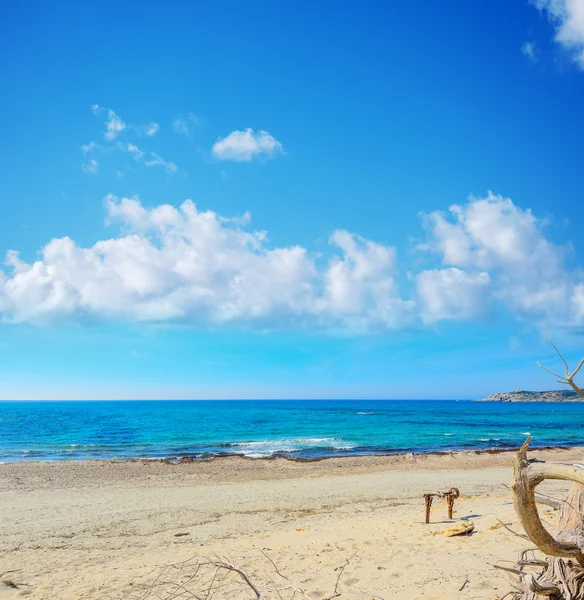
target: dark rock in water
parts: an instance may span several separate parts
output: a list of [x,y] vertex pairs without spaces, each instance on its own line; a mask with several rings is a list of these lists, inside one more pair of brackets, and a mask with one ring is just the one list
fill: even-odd
[[510,392],[496,393],[477,401],[480,402],[584,402],[584,397],[579,396],[575,391],[568,390],[534,391],[517,390]]

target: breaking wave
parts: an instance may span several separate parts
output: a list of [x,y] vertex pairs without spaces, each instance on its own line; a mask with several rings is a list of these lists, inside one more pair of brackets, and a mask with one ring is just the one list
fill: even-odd
[[349,450],[355,448],[355,444],[336,438],[295,438],[276,440],[266,440],[256,441],[234,442],[227,444],[228,453],[237,454],[242,454],[250,458],[264,458],[284,454],[292,454],[308,450],[326,450],[330,451]]

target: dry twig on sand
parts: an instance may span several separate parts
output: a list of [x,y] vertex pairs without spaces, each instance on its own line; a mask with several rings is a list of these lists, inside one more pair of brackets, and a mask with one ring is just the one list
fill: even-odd
[[[306,591],[284,574],[273,559],[263,550],[258,550],[269,563],[270,569],[254,560],[250,561],[245,565],[239,566],[229,557],[193,558],[181,563],[169,565],[161,569],[152,582],[134,586],[127,600],[220,600],[228,598],[232,600],[291,600],[295,599],[312,600]],[[333,593],[322,600],[332,600],[342,594],[342,575],[358,552],[356,550],[338,569]]]

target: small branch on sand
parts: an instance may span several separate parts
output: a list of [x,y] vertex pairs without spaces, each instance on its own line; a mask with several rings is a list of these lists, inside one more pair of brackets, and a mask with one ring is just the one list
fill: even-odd
[[355,550],[352,556],[346,560],[345,564],[339,567],[339,571],[337,579],[335,585],[334,591],[332,595],[324,598],[323,600],[331,600],[341,595],[339,588],[340,579],[343,573],[346,568],[357,554],[358,550]]
[[463,591],[467,584],[471,582],[470,581],[467,577],[466,579],[459,589],[459,591]]
[[[293,582],[264,550],[258,549],[261,554],[268,562],[275,575],[267,572],[265,566],[251,560],[244,566],[240,566],[228,557],[199,558],[194,557],[184,562],[163,567],[150,584],[134,585],[127,600],[177,600],[181,599],[202,600],[212,600],[222,598],[236,598],[240,600],[253,600],[268,599],[291,600],[300,597],[304,600],[313,600],[305,590]],[[322,600],[332,600],[342,595],[341,582],[342,575],[358,552],[356,551],[340,566],[336,568],[337,575],[333,592]]]

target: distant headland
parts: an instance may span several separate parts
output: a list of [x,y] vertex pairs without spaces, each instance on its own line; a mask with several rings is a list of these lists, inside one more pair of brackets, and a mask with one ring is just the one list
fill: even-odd
[[479,402],[584,402],[584,398],[579,396],[575,391],[569,390],[532,391],[517,390],[509,392],[496,393],[482,399],[476,401]]

